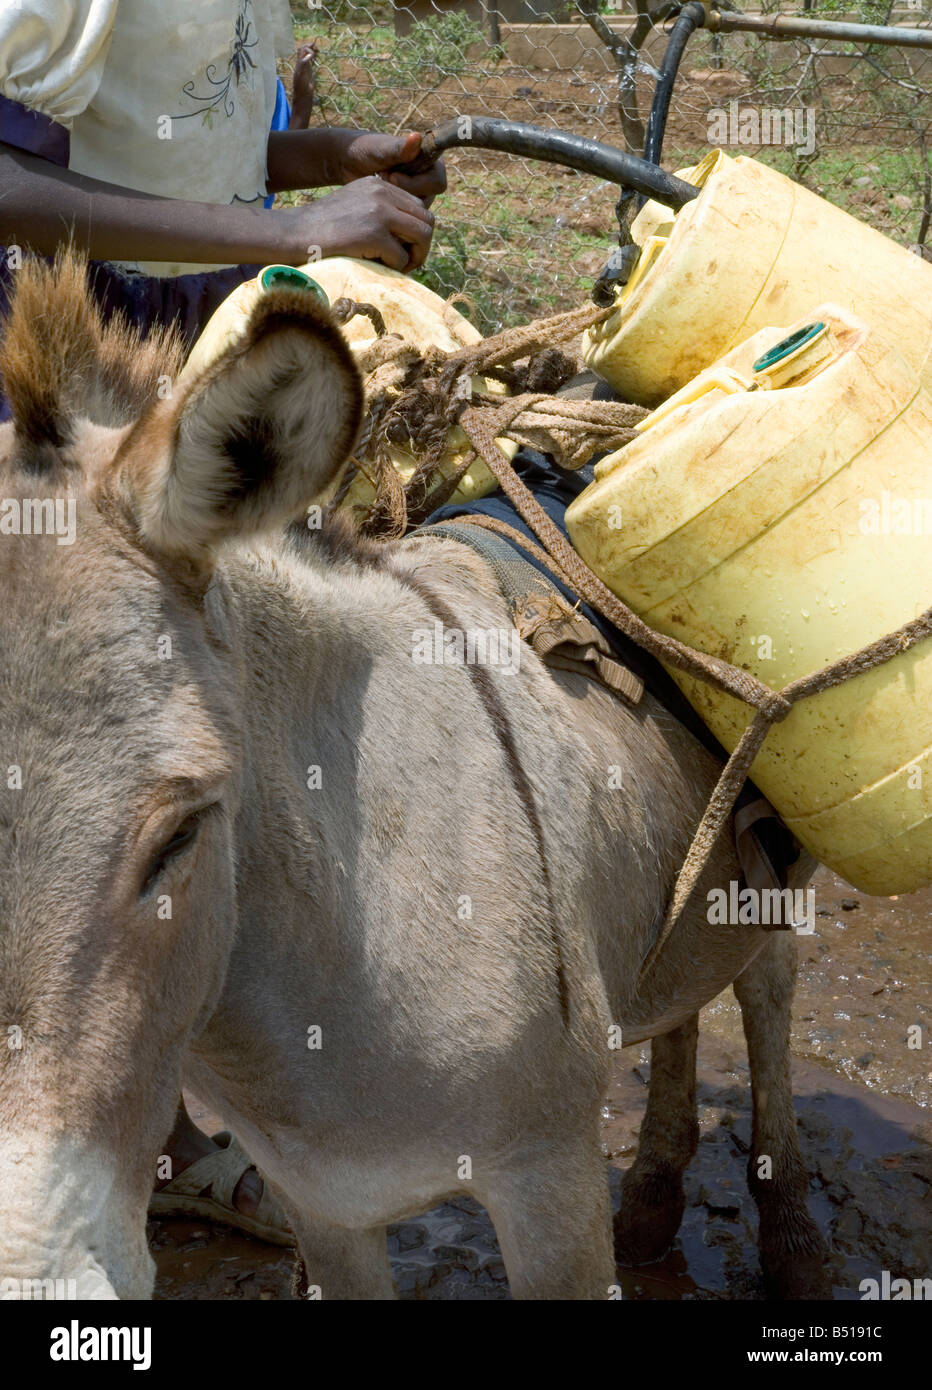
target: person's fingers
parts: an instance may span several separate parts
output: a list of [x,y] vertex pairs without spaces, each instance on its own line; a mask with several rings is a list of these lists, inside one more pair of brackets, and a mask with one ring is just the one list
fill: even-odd
[[[339,254],[360,256],[381,261],[401,273],[424,264],[430,248],[435,219],[417,198],[373,175],[332,194],[307,209],[297,210],[294,215],[304,215],[311,225],[323,224],[328,242],[335,243]],[[308,236],[308,245],[315,239]]]
[[[419,174],[411,175],[397,169],[391,171],[388,176],[392,183],[419,198],[427,202],[446,190],[447,183],[445,166],[442,159],[438,159],[430,166]],[[399,164],[404,164],[416,156],[405,153],[405,158],[398,160]],[[420,137],[415,134],[419,151],[420,147]]]
[[394,185],[391,181],[376,175],[380,186],[381,196],[400,210],[426,223],[430,226],[434,225],[435,217],[426,207],[421,199],[406,190]]
[[404,137],[395,163],[403,164],[415,159],[420,152],[421,146],[421,135],[417,132],[413,131],[407,133]]
[[442,166],[435,166],[421,174],[412,176],[394,172],[388,173],[386,177],[391,183],[423,201],[427,204],[446,189],[446,178]]
[[436,219],[421,200],[406,191],[388,184],[385,189],[391,189],[397,211],[390,225],[392,232],[410,247],[411,258],[408,270],[424,264],[429,253]]
[[434,227],[418,218],[397,211],[389,218],[388,227],[392,234],[410,248],[412,265],[422,265],[428,255]]
[[408,162],[416,157],[420,148],[420,136],[415,133],[402,137],[367,132],[356,140],[352,148],[352,160],[359,167],[365,167],[371,173],[387,173],[397,165]]
[[403,243],[396,238],[386,233],[376,243],[377,258],[391,268],[401,272],[406,271],[411,263],[411,255],[409,246]]
[[408,262],[405,268],[405,272],[409,272],[418,268],[424,265],[430,252],[430,240],[426,246],[413,246],[409,248],[410,254]]

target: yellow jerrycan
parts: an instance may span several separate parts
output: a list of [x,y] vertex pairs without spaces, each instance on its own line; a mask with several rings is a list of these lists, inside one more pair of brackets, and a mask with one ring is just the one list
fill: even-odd
[[[638,425],[639,436],[595,466],[595,479],[568,508],[566,518],[573,545],[604,582],[655,629],[746,669],[775,689],[822,668],[907,623],[932,606],[932,401],[914,369],[879,335],[841,306],[823,305],[789,327],[762,329],[696,378]],[[768,735],[750,774],[804,846],[859,889],[879,896],[912,891],[932,881],[932,639],[880,666],[800,703]],[[734,749],[753,711],[735,698],[671,671],[698,713],[729,751]]]
[[[480,342],[483,335],[462,315],[428,288],[379,263],[342,256],[312,262],[303,267],[269,266],[234,291],[215,312],[194,345],[185,366],[185,374],[200,371],[243,333],[254,303],[263,294],[277,288],[299,288],[316,294],[326,304],[334,304],[341,296],[372,305],[381,312],[388,333],[396,333],[419,350],[435,346],[448,354]],[[461,501],[491,493],[498,484],[484,463],[476,459],[461,480],[450,500]],[[446,477],[461,467],[470,446],[458,426],[452,426],[439,466]],[[360,354],[377,336],[370,319],[360,314],[340,328],[353,351]],[[375,494],[375,479],[360,471],[342,503],[348,507],[368,507]],[[411,451],[401,446],[388,445],[388,454],[405,483],[418,463]],[[474,377],[473,388],[483,393],[506,394],[506,388],[498,381]],[[509,458],[517,452],[517,445],[509,439],[498,440]]]
[[932,391],[932,264],[756,159],[711,151],[697,167],[680,171],[680,177],[700,187],[701,193],[675,214],[655,202],[646,203],[632,225],[632,235],[643,251],[628,284],[619,289],[614,314],[585,333],[583,349],[586,362],[627,400],[656,406],[749,335],[770,324],[787,323],[808,312],[813,304],[833,301],[886,334]]

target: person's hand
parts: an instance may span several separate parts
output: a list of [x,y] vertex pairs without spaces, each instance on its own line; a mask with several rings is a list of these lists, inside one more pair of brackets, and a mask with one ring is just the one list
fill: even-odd
[[301,264],[318,256],[345,255],[381,261],[395,270],[408,271],[423,264],[429,252],[434,226],[434,217],[419,198],[404,189],[376,176],[362,176],[312,203],[276,214],[276,219],[286,235],[285,257],[293,264]]
[[398,171],[396,166],[408,163],[416,158],[421,148],[421,136],[416,131],[400,136],[385,135],[373,132],[353,133],[342,153],[340,173],[344,184],[372,175],[379,175],[396,186],[421,199],[429,206],[434,197],[445,191],[447,184],[443,160],[437,160],[422,174],[411,176]]
[[292,115],[289,128],[293,130],[303,130],[308,128],[314,104],[316,92],[316,63],[318,55],[318,45],[314,42],[301,44],[297,51],[293,76],[292,99]]

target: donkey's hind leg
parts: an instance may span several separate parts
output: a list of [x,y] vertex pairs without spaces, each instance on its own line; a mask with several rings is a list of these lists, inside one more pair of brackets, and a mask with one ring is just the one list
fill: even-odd
[[597,1115],[588,1134],[576,1140],[555,1139],[524,1156],[521,1163],[496,1173],[484,1184],[481,1196],[495,1226],[513,1298],[562,1300],[607,1299],[616,1282],[611,1243],[611,1217],[606,1165],[600,1146]]
[[673,1242],[681,1222],[685,1203],[682,1176],[699,1143],[696,1104],[696,1056],[698,1018],[696,1014],[680,1026],[652,1040],[650,1081],[645,1116],[641,1127],[637,1155],[622,1184],[622,1205],[615,1222],[615,1255],[621,1265],[645,1264],[661,1257]]
[[832,1298],[831,1285],[825,1266],[826,1246],[807,1208],[808,1176],[800,1152],[793,1104],[790,1053],[791,1012],[797,965],[795,939],[791,933],[779,931],[734,982],[734,990],[740,1004],[749,1060],[753,1108],[752,1141],[748,1164],[748,1181],[758,1209],[761,1261],[765,1279],[773,1296],[785,1299]]

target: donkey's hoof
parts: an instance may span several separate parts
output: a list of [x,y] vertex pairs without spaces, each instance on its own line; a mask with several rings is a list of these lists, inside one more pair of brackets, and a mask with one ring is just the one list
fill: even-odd
[[652,1183],[648,1192],[644,1187],[622,1185],[622,1208],[613,1220],[615,1261],[622,1266],[635,1266],[654,1262],[662,1258],[672,1245],[680,1226],[685,1206],[685,1197],[681,1184],[664,1185],[659,1193],[657,1183]]
[[796,1233],[796,1238],[788,1241],[785,1229],[773,1240],[762,1239],[760,1245],[762,1269],[767,1290],[771,1299],[787,1301],[831,1300],[833,1296],[832,1282],[828,1266],[828,1250],[818,1228],[809,1220],[805,1229]]
[[831,1301],[833,1297],[832,1281],[825,1266],[824,1256],[793,1256],[793,1262],[777,1268],[764,1268],[764,1278],[769,1296],[773,1299],[783,1301]]

